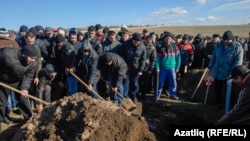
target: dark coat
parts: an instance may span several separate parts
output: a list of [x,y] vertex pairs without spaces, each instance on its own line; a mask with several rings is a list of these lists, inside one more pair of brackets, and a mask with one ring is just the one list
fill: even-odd
[[[123,58],[118,55],[119,54],[108,52],[104,53],[99,57],[98,65],[98,68],[101,72],[101,76],[106,80],[107,80],[109,75],[112,75],[114,79],[114,83],[112,84],[116,85],[111,87],[118,87],[122,84],[122,80],[126,77],[126,72],[127,74],[128,67],[126,63]],[[106,59],[103,59],[106,54],[108,54],[112,55],[112,63],[109,67],[104,61]]]
[[96,85],[100,78],[100,72],[97,68],[98,63],[98,59],[99,57],[96,52],[93,48],[88,48],[90,49],[90,53],[89,56],[84,56],[83,53],[83,48],[80,48],[78,51],[77,55],[76,64],[77,64],[76,68],[78,75],[80,75],[87,84],[91,84]]
[[62,80],[66,79],[65,78],[65,69],[68,68],[74,67],[76,62],[76,55],[74,51],[74,49],[72,45],[66,41],[65,41],[63,45],[59,47],[55,47],[53,51],[54,57],[55,60],[52,60],[52,64],[54,64],[58,70],[57,69],[58,74],[57,78],[58,77]]
[[146,60],[145,67],[144,71],[150,71],[154,70],[155,66],[156,58],[156,49],[154,45],[152,44],[147,46],[146,47]]
[[95,37],[91,39],[87,37],[83,40],[89,40],[89,41],[92,46],[92,47],[97,53],[99,56],[103,51],[103,49],[100,41]]
[[112,43],[108,40],[106,40],[102,43],[103,51],[104,52],[108,52],[119,53],[120,47],[121,49],[122,44],[118,41],[117,40]]
[[34,77],[35,72],[37,64],[36,60],[34,63],[27,65],[26,65],[23,63],[24,61],[21,54],[21,49],[19,48],[1,48],[0,51],[0,81],[5,83],[10,84],[16,83],[22,81],[21,88],[23,90],[28,90]]
[[143,43],[141,42],[142,43],[138,46],[137,47],[132,44],[132,39],[130,39],[125,42],[124,42],[120,52],[119,54],[122,56],[127,64],[130,71],[141,72],[144,70],[146,62],[146,49]]

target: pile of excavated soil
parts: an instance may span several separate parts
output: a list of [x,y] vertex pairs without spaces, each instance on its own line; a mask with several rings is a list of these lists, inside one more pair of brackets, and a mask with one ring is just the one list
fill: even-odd
[[100,140],[105,141],[117,141],[115,140],[124,141],[155,141],[156,139],[155,135],[149,131],[148,125],[143,116],[134,115],[119,107],[110,102],[97,100],[84,94],[80,93],[77,93],[72,96],[63,98],[63,99],[54,102],[49,106],[45,107],[41,114],[37,114],[33,116],[16,132],[12,139],[16,141],[21,140],[35,140],[40,141],[44,140],[71,141],[81,141],[79,140],[98,141]]

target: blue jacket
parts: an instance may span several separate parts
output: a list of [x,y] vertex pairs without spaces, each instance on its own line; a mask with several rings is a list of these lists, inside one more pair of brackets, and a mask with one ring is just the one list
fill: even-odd
[[227,46],[226,47],[223,41],[221,41],[215,48],[212,55],[208,68],[211,70],[211,74],[213,78],[220,80],[225,80],[229,78],[231,71],[233,68],[239,65],[242,65],[243,61],[243,51],[242,47],[239,43],[234,41],[231,45]]

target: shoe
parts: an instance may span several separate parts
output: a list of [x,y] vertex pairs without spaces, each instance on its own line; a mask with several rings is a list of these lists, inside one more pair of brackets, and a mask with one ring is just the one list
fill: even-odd
[[175,96],[170,96],[170,99],[177,100],[179,100],[179,97]]
[[22,113],[20,109],[18,107],[17,109],[12,112],[16,114],[18,115],[21,115]]
[[13,110],[12,109],[8,109],[10,110],[7,110],[7,114],[9,115],[13,114]]
[[165,94],[168,99],[170,96],[170,94],[168,90],[167,91],[166,89]]
[[134,98],[133,101],[135,104],[138,103],[138,99],[136,98]]

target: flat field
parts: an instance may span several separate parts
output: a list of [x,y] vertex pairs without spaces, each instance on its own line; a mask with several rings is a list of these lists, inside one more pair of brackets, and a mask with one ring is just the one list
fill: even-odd
[[[250,25],[222,25],[218,26],[165,26],[143,27],[133,28],[129,28],[129,30],[133,32],[137,32],[141,33],[144,28],[145,28],[150,32],[154,32],[159,35],[165,31],[168,31],[175,34],[175,35],[180,34],[189,34],[194,36],[200,33],[204,36],[211,36],[215,33],[219,34],[222,36],[225,31],[230,30],[233,32],[234,36],[245,37],[243,38],[248,37],[250,30]],[[117,31],[117,29],[115,29],[113,30]]]

